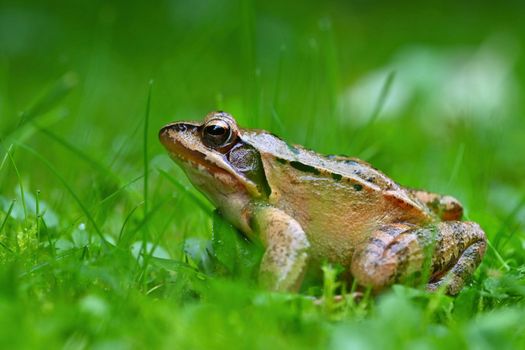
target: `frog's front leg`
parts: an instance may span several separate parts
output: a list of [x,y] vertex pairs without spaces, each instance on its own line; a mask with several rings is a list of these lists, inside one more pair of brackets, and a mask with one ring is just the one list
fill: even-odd
[[434,290],[443,285],[447,294],[453,295],[458,293],[479,264],[485,252],[486,242],[485,234],[477,224],[472,222],[449,221],[439,223],[433,226],[421,227],[405,224],[386,225],[372,233],[369,239],[356,249],[353,257],[351,269],[353,276],[363,285],[370,286],[377,290],[396,282],[402,281],[408,277],[423,273],[426,265],[428,268],[429,281],[428,289]]
[[294,219],[279,209],[271,207],[260,207],[255,209],[254,218],[255,224],[255,228],[259,233],[262,241],[266,249],[261,262],[259,278],[261,285],[268,289],[276,291],[289,291],[299,288],[307,263],[309,243],[305,233],[300,224]]

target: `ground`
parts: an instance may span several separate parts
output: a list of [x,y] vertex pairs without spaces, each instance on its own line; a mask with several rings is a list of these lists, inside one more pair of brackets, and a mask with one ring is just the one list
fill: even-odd
[[[525,346],[525,157],[524,55],[525,24],[521,2],[461,4],[455,1],[429,3],[366,1],[311,3],[201,0],[157,3],[52,0],[24,2],[5,0],[0,5],[0,342],[2,348],[258,348],[521,348]],[[466,218],[478,222],[487,233],[489,244],[485,258],[470,284],[455,298],[425,291],[419,286],[396,286],[378,296],[366,294],[358,302],[351,297],[335,302],[331,296],[342,293],[338,266],[324,266],[324,282],[310,283],[298,294],[276,294],[257,289],[254,277],[260,252],[240,237],[191,186],[179,168],[170,161],[156,138],[161,125],[178,119],[197,119],[214,109],[228,110],[245,127],[264,128],[286,139],[324,153],[354,155],[368,161],[403,185],[454,195],[465,205]]]

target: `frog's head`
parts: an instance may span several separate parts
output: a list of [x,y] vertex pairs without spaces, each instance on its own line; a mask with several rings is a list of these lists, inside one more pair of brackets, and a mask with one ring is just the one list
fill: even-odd
[[242,141],[241,131],[232,116],[223,112],[213,112],[208,115],[203,123],[187,122],[177,122],[169,124],[162,128],[159,133],[160,140],[171,156],[184,170],[192,183],[212,201],[218,207],[232,206],[231,201],[241,198],[258,198],[268,195],[269,188],[265,178],[259,153],[255,148]]

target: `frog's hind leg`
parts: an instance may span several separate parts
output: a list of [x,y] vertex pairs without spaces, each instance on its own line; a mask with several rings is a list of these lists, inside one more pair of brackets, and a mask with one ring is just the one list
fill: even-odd
[[426,275],[429,282],[428,287],[432,291],[443,285],[447,294],[453,295],[458,293],[479,264],[484,254],[486,243],[486,239],[484,233],[476,223],[469,222],[449,221],[422,228],[406,224],[396,224],[383,226],[374,232],[369,239],[357,248],[353,256],[351,270],[352,274],[360,284],[373,287],[374,290],[380,290],[385,287],[396,282],[401,282],[418,275]]
[[461,220],[463,213],[463,208],[460,202],[452,196],[442,195],[430,192],[419,190],[410,190],[411,194],[417,198],[421,202],[426,205],[429,209],[441,218],[441,220],[448,221]]

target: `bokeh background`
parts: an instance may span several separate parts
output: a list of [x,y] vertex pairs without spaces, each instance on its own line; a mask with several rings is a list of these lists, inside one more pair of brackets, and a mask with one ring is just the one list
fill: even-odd
[[[142,315],[145,324],[156,318],[164,331],[186,322],[203,324],[173,333],[169,341],[196,347],[241,339],[252,345],[298,346],[341,345],[381,346],[371,329],[388,334],[399,347],[439,340],[446,346],[472,344],[486,346],[509,339],[505,332],[523,323],[522,313],[525,209],[525,55],[525,4],[521,1],[428,1],[423,4],[412,1],[239,1],[206,0],[184,1],[0,1],[0,129],[2,161],[0,171],[1,242],[19,254],[4,253],[3,301],[6,345],[12,340],[10,316],[20,319],[19,346],[67,342],[80,346],[123,346],[167,345],[154,326],[143,328],[128,315]],[[202,254],[211,237],[210,209],[176,166],[172,164],[156,139],[161,125],[180,119],[200,120],[209,110],[229,110],[243,126],[270,130],[288,140],[325,153],[345,154],[363,158],[405,185],[454,195],[465,204],[467,218],[480,222],[493,244],[473,286],[462,302],[466,306],[455,331],[448,330],[453,301],[443,306],[446,317],[431,318],[405,295],[390,296],[363,328],[332,328],[314,311],[290,310],[285,301],[265,302],[246,314],[244,301],[253,306],[251,297],[236,295],[239,285],[211,288],[212,309],[187,309],[178,303],[194,293],[166,287],[169,277],[161,267],[151,273],[148,288],[133,283],[144,271],[125,268],[126,258],[114,260],[101,253],[57,263],[59,255],[97,245],[97,232],[136,256],[142,240],[158,246],[155,255],[179,261]],[[512,305],[511,314],[469,324],[485,306]],[[389,326],[400,312],[408,325],[427,328],[403,335]],[[278,340],[259,340],[256,330],[241,322],[246,317]],[[342,318],[351,323],[366,316],[365,307]],[[161,305],[155,307],[149,292],[154,286]],[[219,330],[202,342],[192,335],[206,335],[209,329]],[[494,338],[484,339],[486,329],[496,332]],[[144,178],[148,178],[148,192],[144,197]],[[116,310],[111,304],[125,299]],[[232,292],[240,301],[232,302]]]
[[[333,2],[158,1],[154,3],[115,1],[72,1],[15,2],[4,0],[1,5],[0,24],[2,94],[0,107],[2,125],[8,124],[30,108],[40,96],[59,84],[64,84],[68,90],[54,106],[57,120],[52,126],[54,131],[89,153],[109,157],[121,143],[130,157],[141,149],[141,141],[129,137],[143,118],[149,81],[153,81],[151,112],[151,156],[163,152],[154,140],[155,131],[164,123],[177,119],[199,119],[209,111],[218,108],[230,111],[246,126],[271,129],[293,141],[327,152],[351,154],[378,161],[377,165],[417,186],[430,186],[434,176],[439,179],[450,175],[453,166],[439,158],[446,152],[468,155],[468,137],[486,137],[487,157],[505,168],[489,175],[491,182],[522,184],[520,174],[511,174],[525,167],[523,157],[519,157],[523,87],[523,5],[518,0],[496,5],[489,2],[431,2],[422,6],[411,2],[363,1]],[[56,158],[61,148],[40,143],[36,147],[47,156]],[[461,171],[471,172],[490,170],[461,158]],[[376,117],[378,126],[366,131],[366,138],[358,135],[366,121]],[[458,146],[454,133],[457,128],[466,128],[467,135],[457,135]],[[427,172],[423,182],[409,175],[421,176],[421,171]],[[70,163],[69,172],[80,168]],[[47,142],[36,137],[34,142]]]

